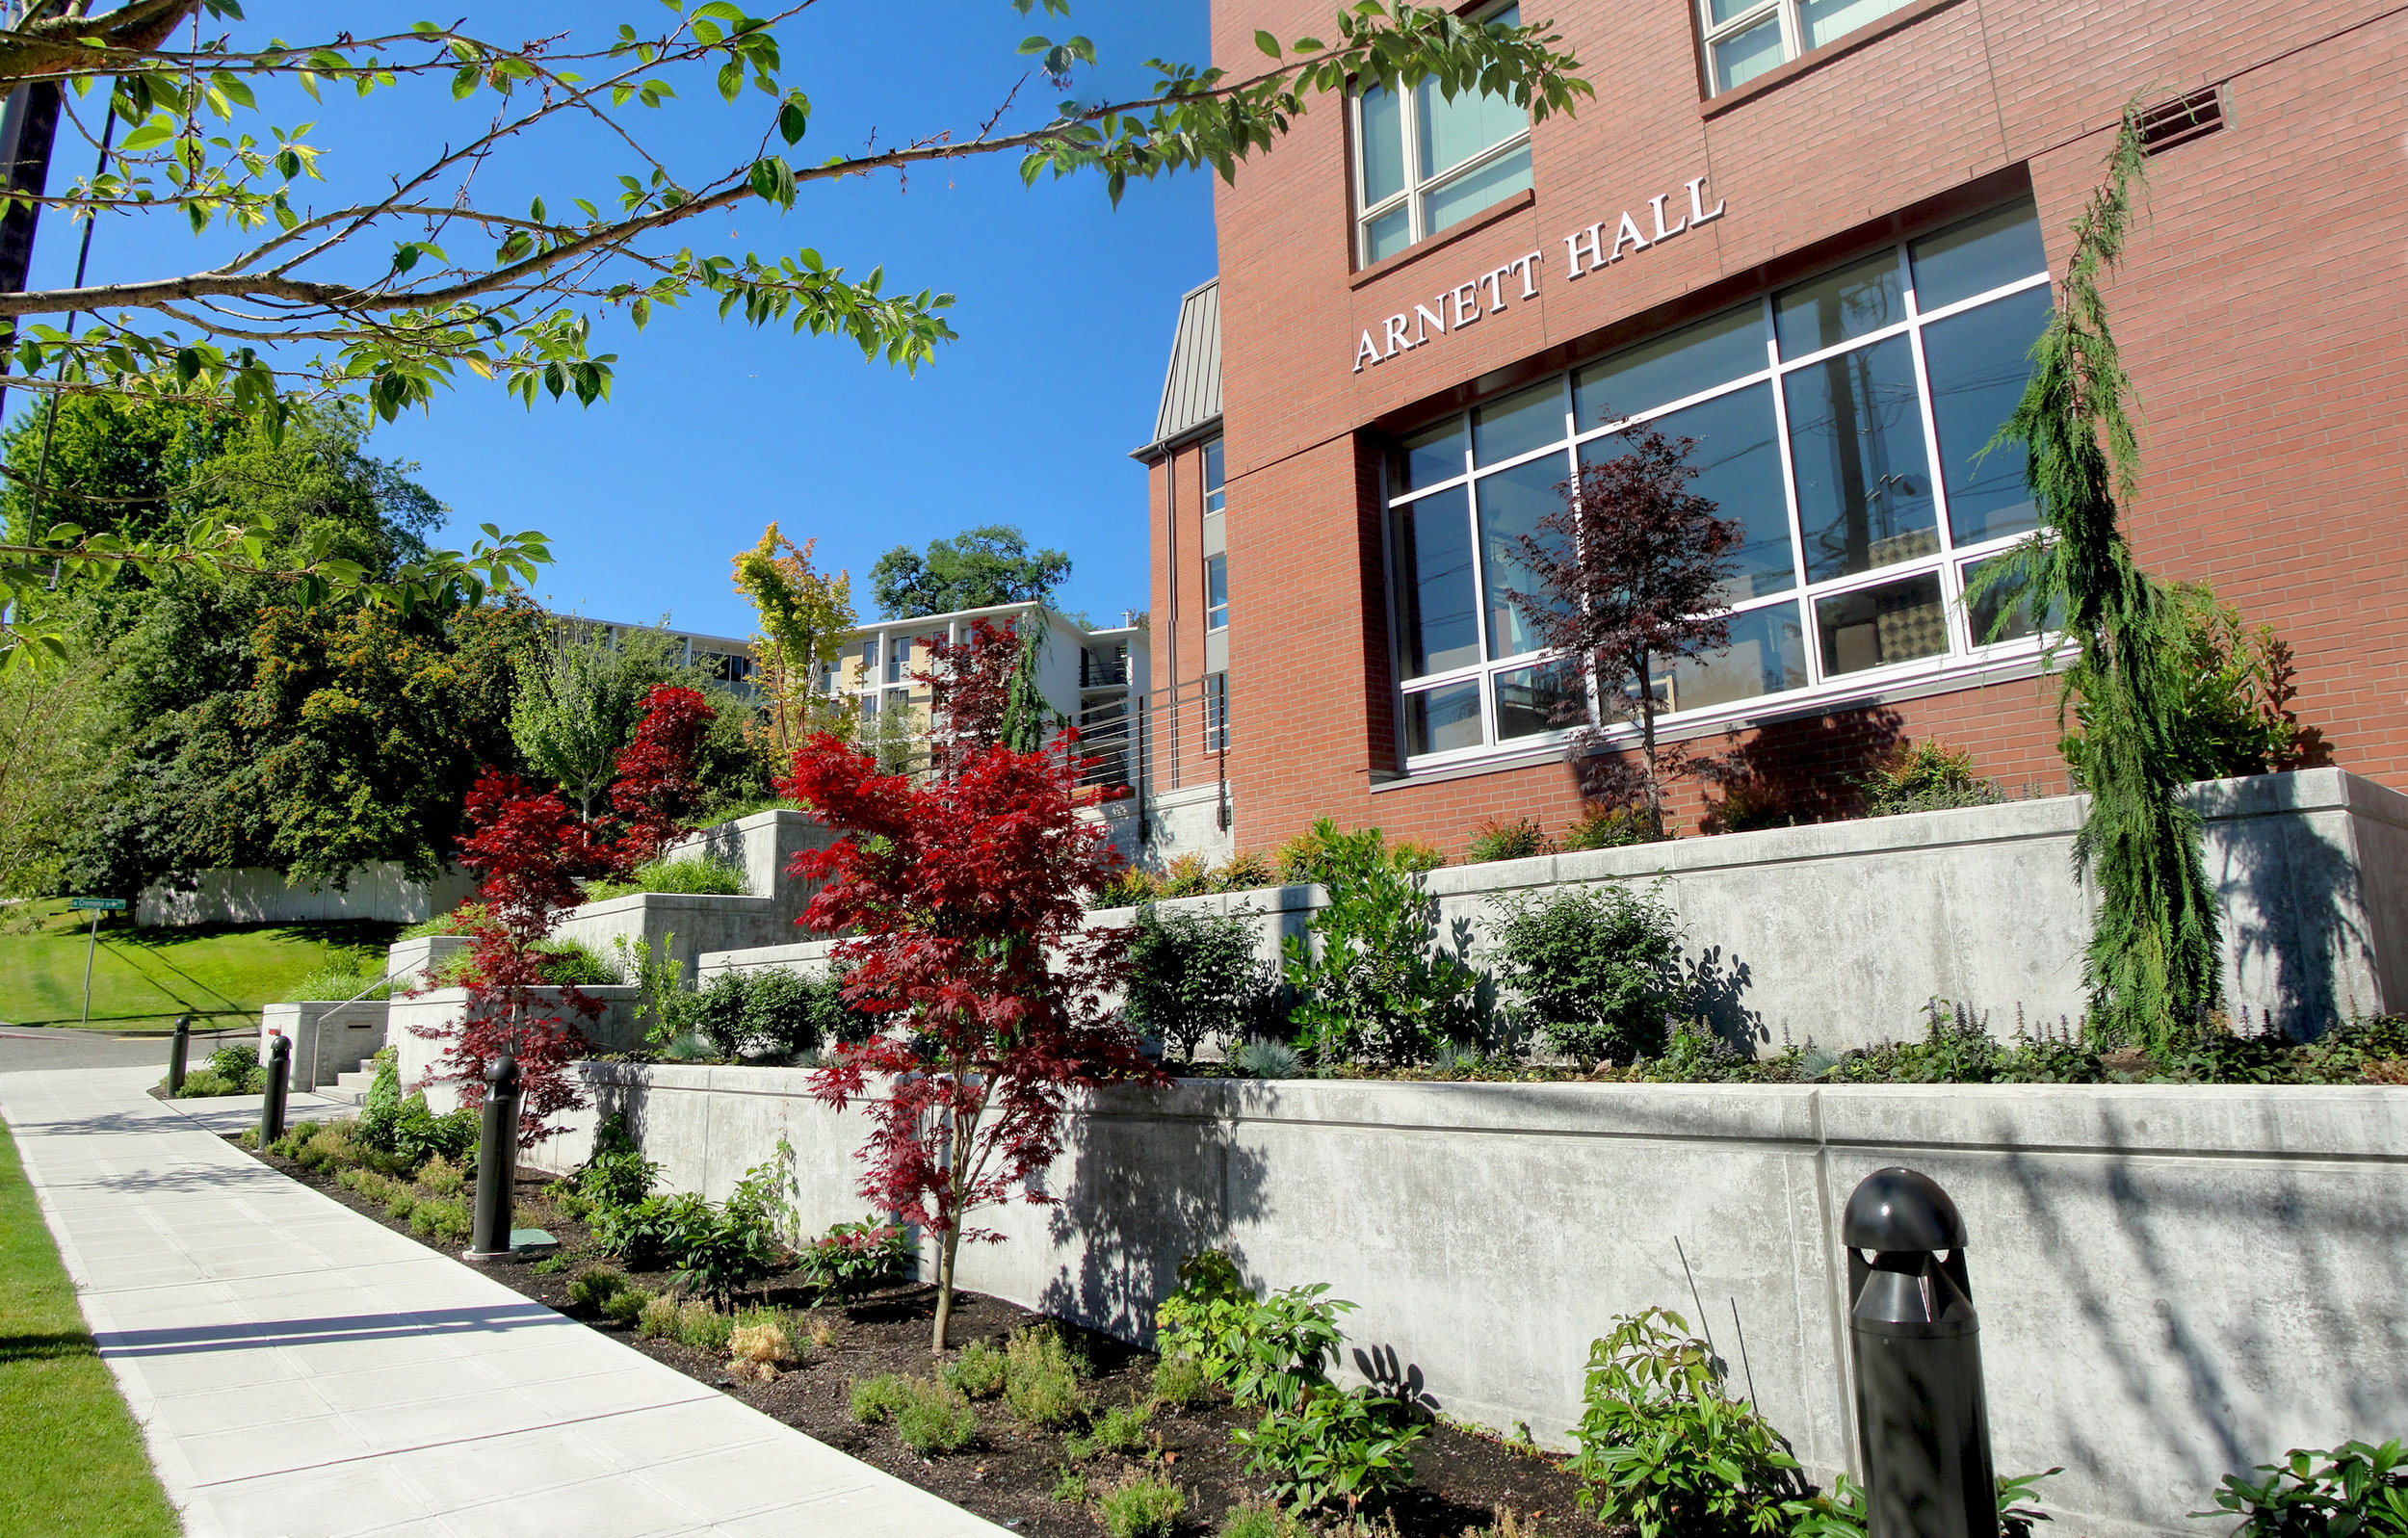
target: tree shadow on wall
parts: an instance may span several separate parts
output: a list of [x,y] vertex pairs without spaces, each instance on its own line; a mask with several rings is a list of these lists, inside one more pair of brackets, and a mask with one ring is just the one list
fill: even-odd
[[1725,751],[1696,760],[1697,772],[1711,789],[1700,831],[1714,834],[1847,820],[1864,815],[1863,779],[1907,743],[1902,717],[1884,707],[1774,720],[1758,728],[1743,742],[1736,732],[1727,735]]
[[[2373,1012],[2377,1000],[2359,997],[2339,974],[2344,957],[2370,958],[2371,939],[2351,915],[2364,912],[2359,873],[2348,854],[2289,819],[2260,814],[2210,823],[2212,875],[2222,910],[2231,917],[2232,965],[2237,978],[2245,966],[2271,975],[2270,998],[2261,1029],[2310,1041],[2344,1019]],[[2288,811],[2297,782],[2274,781]]]
[[1238,1118],[1276,1103],[1277,1088],[1264,1083],[1190,1084],[1165,1092],[1116,1088],[1101,1092],[1072,1130],[1069,1182],[1048,1212],[1049,1237],[1060,1254],[1061,1269],[1039,1295],[1040,1310],[1130,1342],[1151,1339],[1156,1306],[1175,1289],[1180,1260],[1208,1248],[1229,1248],[1232,1230],[1266,1217],[1264,1160],[1235,1137]]
[[1752,1056],[1758,1046],[1770,1042],[1770,1032],[1760,1011],[1747,1007],[1743,997],[1753,983],[1752,971],[1746,962],[1726,955],[1721,947],[1709,947],[1685,962],[1683,983],[1693,1017],[1707,1025],[1717,1038]]
[[[2017,1351],[2023,1360],[1992,1380],[2052,1385],[2058,1401],[2010,1399],[2006,1436],[2049,1440],[2013,1448],[2018,1460],[2062,1462],[2091,1488],[2066,1493],[2095,1513],[2153,1524],[2164,1515],[2143,1507],[2149,1486],[2203,1500],[2224,1475],[2272,1460],[2292,1445],[2317,1445],[2395,1422],[2408,1395],[2408,1325],[2384,1305],[2390,1291],[2371,1257],[2395,1253],[2408,1237],[2396,1203],[2366,1200],[2368,1187],[2337,1187],[2314,1162],[2236,1160],[2232,1177],[2214,1183],[2179,1173],[2186,1160],[2134,1146],[2121,1108],[2102,1115],[2101,1158],[2068,1159],[2023,1147],[2016,1123],[2002,1119],[1990,1133],[2021,1208],[2006,1224],[1969,1211],[1976,1246],[1990,1225],[2016,1235],[2020,1248],[2047,1258],[2048,1286],[2040,1295],[1981,1288],[1982,1251],[1971,1244],[1987,1353]],[[2245,1224],[2247,1264],[2202,1268],[2199,1236],[2234,1233]],[[2082,1369],[2067,1374],[2054,1365],[2076,1360]]]

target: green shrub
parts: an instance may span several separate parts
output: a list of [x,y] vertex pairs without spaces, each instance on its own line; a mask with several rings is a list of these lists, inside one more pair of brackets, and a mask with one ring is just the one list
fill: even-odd
[[1499,899],[1501,916],[1493,934],[1499,980],[1519,996],[1551,1050],[1590,1064],[1603,1059],[1626,1061],[1662,1050],[1665,1016],[1678,998],[1680,925],[1676,914],[1657,898],[1616,886],[1598,889],[1564,888],[1542,895]]
[[819,1048],[824,1040],[835,1039],[831,1023],[848,1031],[852,1028],[842,1020],[850,1013],[835,996],[836,983],[825,978],[808,978],[789,970],[766,969],[749,974],[744,997],[743,1029],[751,1053],[797,1058]]
[[638,1316],[639,1334],[649,1338],[675,1339],[678,1331],[682,1303],[674,1296],[665,1293],[647,1297]]
[[387,1216],[397,1221],[410,1219],[419,1200],[411,1188],[388,1182],[387,1187],[380,1198]]
[[610,1265],[593,1265],[584,1270],[571,1280],[567,1290],[567,1299],[571,1306],[604,1311],[615,1298],[628,1290],[630,1283],[624,1272]]
[[1004,1351],[984,1341],[975,1341],[964,1346],[939,1371],[944,1384],[972,1399],[991,1398],[1003,1392],[1007,1374],[1007,1357]]
[[1474,1036],[1479,1024],[1477,975],[1460,958],[1438,950],[1440,904],[1416,873],[1426,868],[1401,848],[1390,850],[1377,828],[1342,833],[1325,817],[1314,824],[1309,865],[1328,893],[1328,901],[1308,920],[1309,937],[1291,937],[1283,943],[1285,977],[1299,1000],[1293,1012],[1306,1043],[1321,1063],[1349,1060],[1361,1054],[1379,1063],[1422,1062],[1443,1044]]
[[466,1239],[473,1230],[473,1214],[470,1203],[465,1197],[438,1198],[422,1196],[413,1203],[409,1215],[413,1231],[432,1237],[440,1242],[449,1243]]
[[1365,1499],[1384,1494],[1409,1482],[1413,1471],[1408,1449],[1424,1433],[1424,1427],[1408,1420],[1399,1402],[1364,1392],[1342,1392],[1324,1383],[1310,1388],[1294,1405],[1269,1404],[1256,1427],[1233,1432],[1233,1441],[1248,1453],[1247,1471],[1268,1475],[1272,1493],[1306,1507],[1340,1501],[1350,1509]]
[[1581,819],[1566,826],[1561,845],[1566,851],[1576,852],[1659,842],[1662,836],[1650,827],[1644,807],[1585,802]]
[[899,1273],[914,1255],[907,1232],[900,1225],[866,1221],[835,1224],[804,1247],[799,1259],[801,1270],[814,1286],[835,1299],[848,1299]]
[[1216,915],[1164,915],[1151,903],[1139,909],[1130,951],[1125,1011],[1132,1026],[1162,1040],[1169,1056],[1188,1060],[1205,1040],[1234,1041],[1269,1017],[1275,986],[1271,970],[1256,956],[1253,928],[1243,917]]
[[1129,1405],[1111,1408],[1095,1421],[1090,1440],[1094,1447],[1109,1451],[1125,1454],[1135,1453],[1144,1447],[1153,1411],[1149,1405],[1133,1401]]
[[431,1193],[437,1196],[452,1196],[460,1194],[470,1182],[465,1169],[441,1154],[435,1154],[419,1169],[415,1178]]
[[1509,822],[1491,819],[1479,823],[1467,847],[1466,863],[1485,863],[1532,857],[1555,852],[1555,844],[1535,820],[1526,817]]
[[469,934],[484,921],[484,905],[471,901],[464,901],[452,911],[409,925],[401,930],[398,939],[406,940],[446,936],[464,936]]
[[1103,1493],[1097,1500],[1099,1517],[1110,1538],[1165,1538],[1187,1507],[1184,1492],[1163,1475],[1134,1473]]
[[1727,1396],[1707,1343],[1687,1336],[1686,1320],[1664,1310],[1619,1317],[1609,1335],[1593,1342],[1585,1378],[1584,1415],[1573,1434],[1580,1447],[1569,1468],[1582,1482],[1580,1508],[1611,1525],[1636,1525],[1643,1538],[1657,1538],[1668,1528],[1682,1533],[1738,1535],[1761,1528],[1759,1513],[1803,1495],[1796,1465],[1770,1425],[1747,1402]]
[[903,1408],[911,1398],[910,1380],[899,1374],[885,1373],[853,1382],[851,1393],[851,1414],[857,1422],[864,1424],[881,1424]]
[[213,1098],[241,1094],[246,1091],[240,1081],[229,1081],[209,1068],[205,1067],[188,1072],[176,1098]]
[[261,1069],[260,1054],[255,1046],[244,1044],[222,1047],[213,1052],[207,1060],[208,1068],[222,1078],[243,1082]]
[[1327,1385],[1326,1369],[1343,1338],[1336,1317],[1356,1308],[1351,1302],[1325,1298],[1326,1284],[1290,1288],[1260,1300],[1243,1282],[1226,1254],[1209,1250],[1181,1263],[1181,1285],[1157,1312],[1164,1354],[1192,1360],[1210,1382],[1228,1390],[1239,1405],[1265,1404],[1293,1409],[1311,1392]]
[[1084,1471],[1066,1466],[1059,1468],[1057,1481],[1050,1493],[1050,1499],[1057,1502],[1083,1506],[1089,1499],[1089,1482]]
[[1066,1341],[1059,1330],[1041,1325],[1017,1330],[1007,1342],[1006,1399],[1015,1415],[1028,1425],[1038,1428],[1057,1428],[1076,1422],[1086,1413],[1087,1406]]
[[1211,1395],[1212,1382],[1199,1363],[1188,1357],[1165,1355],[1157,1362],[1151,1380],[1151,1391],[1156,1403],[1174,1408],[1187,1408],[1207,1402]]
[[661,1166],[644,1159],[641,1149],[627,1130],[623,1117],[614,1115],[603,1120],[597,1129],[594,1151],[575,1178],[577,1192],[600,1208],[631,1207],[649,1194],[658,1178]]
[[1976,776],[1971,753],[1934,739],[1901,745],[1882,763],[1858,781],[1869,815],[1876,817],[1998,803],[2006,798],[1996,782]]
[[733,1060],[747,1051],[749,1032],[745,1019],[751,981],[746,974],[733,972],[720,974],[707,986],[693,994],[683,1026],[709,1046],[718,1056]]
[[923,1457],[958,1450],[971,1443],[978,1435],[977,1416],[966,1398],[933,1382],[915,1379],[909,1398],[894,1412],[893,1422],[899,1440],[909,1450]]
[[688,1299],[681,1303],[678,1312],[674,1337],[681,1344],[714,1355],[724,1355],[734,1326],[732,1318],[700,1299]]
[[1303,1538],[1302,1525],[1287,1509],[1274,1504],[1259,1504],[1248,1501],[1233,1508],[1226,1514],[1217,1529],[1217,1538]]
[[640,866],[623,880],[608,879],[587,882],[584,894],[586,901],[598,901],[641,893],[691,895],[746,895],[748,878],[743,867],[705,856],[689,856],[655,860]]
[[630,1286],[614,1293],[600,1305],[601,1314],[618,1324],[632,1327],[638,1325],[654,1300],[654,1295],[645,1289]]
[[2394,1538],[2408,1531],[2408,1452],[2396,1438],[2378,1446],[2356,1440],[2333,1449],[2291,1449],[2279,1464],[2259,1466],[2256,1478],[2227,1473],[2214,1497],[2216,1510],[2193,1513],[2195,1517],[2234,1516],[2240,1519],[2230,1538],[2343,1538],[2362,1533]]

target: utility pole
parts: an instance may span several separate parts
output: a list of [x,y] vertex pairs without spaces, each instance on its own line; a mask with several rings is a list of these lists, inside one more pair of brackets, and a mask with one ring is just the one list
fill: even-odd
[[[22,85],[8,94],[4,108],[0,108],[0,188],[9,193],[39,196],[44,192],[61,103],[60,88],[56,81],[42,80]],[[0,217],[0,292],[26,292],[40,206],[38,202],[13,202]],[[13,349],[16,329],[14,320],[0,320],[0,356]]]

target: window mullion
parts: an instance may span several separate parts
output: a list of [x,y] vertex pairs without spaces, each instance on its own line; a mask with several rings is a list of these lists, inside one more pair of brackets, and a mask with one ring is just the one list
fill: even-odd
[[1778,362],[1777,327],[1772,296],[1768,291],[1760,300],[1766,330],[1767,357],[1771,359],[1772,406],[1793,555],[1793,589],[1791,598],[1798,613],[1806,643],[1803,649],[1810,688],[1819,682],[1819,648],[1815,641],[1813,608],[1806,596],[1808,587],[1802,522],[1786,403],[1785,374]]

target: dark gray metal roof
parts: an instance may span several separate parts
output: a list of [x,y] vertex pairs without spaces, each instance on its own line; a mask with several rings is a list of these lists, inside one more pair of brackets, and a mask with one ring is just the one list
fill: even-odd
[[1184,297],[1163,391],[1152,449],[1181,438],[1216,422],[1221,416],[1220,338],[1217,276]]

